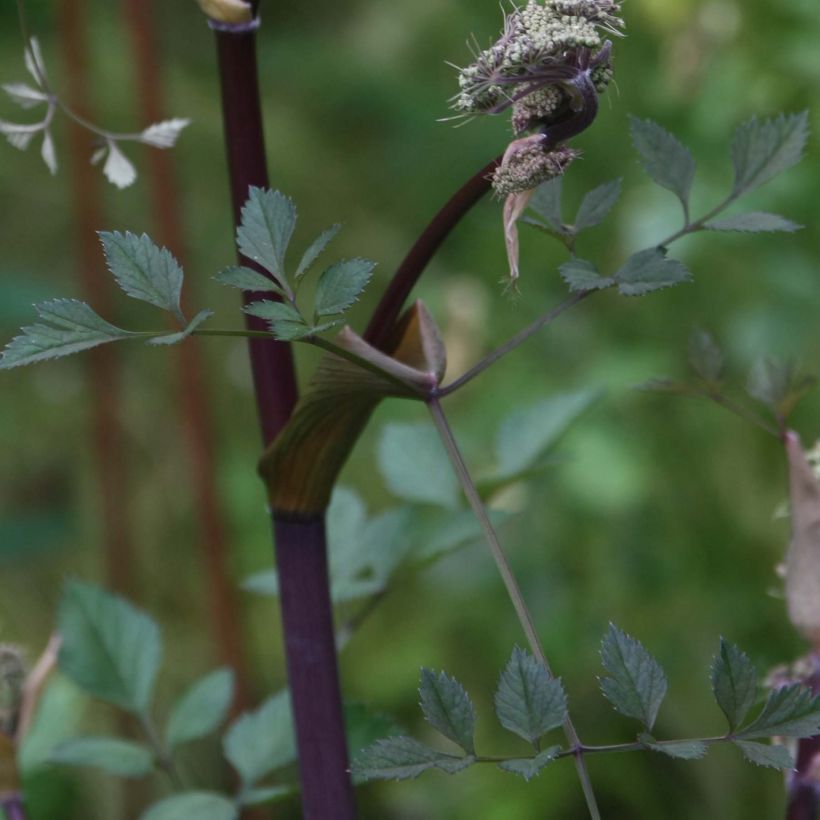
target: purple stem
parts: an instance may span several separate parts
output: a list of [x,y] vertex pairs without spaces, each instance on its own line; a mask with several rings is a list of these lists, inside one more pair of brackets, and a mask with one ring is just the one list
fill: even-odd
[[[323,517],[302,521],[282,520],[274,513],[275,551],[280,583],[280,602],[285,640],[288,680],[292,703],[302,790],[303,817],[307,820],[354,820],[356,813],[348,762],[327,565],[327,547]],[[221,81],[226,140],[235,225],[240,222],[242,206],[247,199],[249,186],[268,187],[255,49],[255,26],[225,27],[215,27]],[[291,347],[278,341],[250,340],[251,360],[264,443],[268,446],[289,420],[298,398]],[[247,316],[248,329],[268,330],[264,321]],[[245,294],[246,303],[271,294]],[[240,256],[241,263],[261,270],[249,260]]]
[[[812,777],[815,760],[820,750],[820,736],[816,736],[798,740],[797,769],[790,774],[788,784],[788,800],[786,820],[817,820],[820,803],[820,784]],[[804,685],[809,686],[815,694],[820,694],[820,655],[812,652],[811,659],[813,670],[811,675],[803,681]]]
[[23,795],[17,794],[4,797],[1,803],[6,820],[27,820],[27,816],[22,796]]

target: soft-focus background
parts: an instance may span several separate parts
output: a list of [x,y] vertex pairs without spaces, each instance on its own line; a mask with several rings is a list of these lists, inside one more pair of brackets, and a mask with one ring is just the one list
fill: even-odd
[[[590,299],[450,401],[447,406],[471,464],[487,467],[497,426],[513,410],[560,392],[599,386],[607,393],[565,436],[552,466],[506,500],[518,512],[505,527],[505,540],[555,667],[563,677],[582,736],[591,744],[629,740],[635,727],[615,714],[597,691],[598,643],[610,619],[637,636],[662,660],[672,684],[656,732],[671,737],[721,732],[721,717],[711,700],[706,672],[720,633],[744,646],[763,671],[804,651],[786,620],[774,570],[787,542],[787,522],[774,516],[785,494],[783,454],[775,440],[710,405],[631,389],[652,376],[683,374],[687,336],[697,324],[717,334],[738,383],[761,353],[795,356],[816,373],[820,341],[820,242],[815,227],[820,155],[814,141],[802,166],[754,194],[747,205],[781,212],[808,227],[797,235],[702,235],[673,249],[695,273],[694,283],[630,302],[611,293]],[[345,225],[334,251],[376,259],[380,276],[352,319],[360,328],[379,290],[419,230],[452,190],[507,144],[507,121],[480,120],[458,129],[439,121],[456,86],[450,62],[465,63],[469,33],[487,43],[500,29],[496,2],[442,0],[276,3],[263,1],[260,59],[272,184],[297,200],[301,242],[338,219]],[[615,47],[617,86],[605,97],[596,126],[576,141],[585,153],[566,178],[570,214],[585,191],[619,175],[625,193],[613,217],[581,239],[580,253],[609,267],[676,228],[680,211],[674,197],[650,184],[629,146],[627,114],[654,118],[679,135],[699,158],[694,213],[708,209],[731,183],[728,146],[734,126],[751,116],[811,108],[816,131],[820,115],[820,5],[814,0],[629,0],[624,9],[629,35]],[[35,657],[52,629],[61,583],[68,574],[105,583],[98,475],[84,357],[2,374],[0,389],[0,641],[23,644]],[[117,348],[126,526],[133,539],[132,596],[162,622],[167,649],[158,709],[162,715],[172,694],[217,663],[183,423],[173,351],[134,344]],[[489,752],[518,749],[491,718],[491,699],[499,670],[522,635],[486,551],[474,544],[421,573],[406,574],[353,638],[341,659],[344,691],[423,737],[415,690],[420,666],[446,669],[465,683],[479,709],[479,744]],[[186,228],[188,304],[217,308],[219,327],[240,326],[236,298],[209,278],[234,258],[212,37],[193,2],[157,4],[168,114],[194,119],[173,152]],[[418,288],[449,337],[453,374],[562,298],[565,290],[555,271],[563,255],[546,237],[523,231],[521,299],[503,295],[504,258],[499,203],[486,199],[448,241]],[[52,179],[36,154],[0,144],[0,337],[32,319],[31,303],[50,296],[81,296],[71,201],[67,126],[60,120],[55,133],[63,169]],[[778,773],[755,769],[731,749],[716,749],[703,761],[686,764],[647,754],[592,759],[590,769],[606,818],[782,818],[783,783]],[[238,340],[204,340],[208,402],[216,427],[216,480],[227,524],[233,582],[269,566],[271,551],[262,488],[255,474],[259,437],[243,344]],[[364,818],[532,819],[585,817],[574,771],[561,763],[529,784],[486,765],[451,779],[435,772],[410,783],[369,785],[359,792]],[[86,4],[94,118],[113,130],[137,130],[134,64],[119,2]],[[33,820],[132,820],[114,783],[62,771],[40,776],[31,788]],[[281,686],[284,676],[276,602],[243,592],[239,597],[256,699]],[[424,422],[424,409],[390,402],[378,411],[342,478],[377,512],[397,504],[375,470],[378,439],[388,421]],[[106,186],[100,228],[155,232],[144,175],[125,193]],[[57,2],[27,0],[54,87],[68,87]],[[13,2],[0,4],[0,81],[25,80]],[[132,328],[154,327],[159,316],[122,295],[106,318]],[[818,398],[809,398],[793,420],[807,443],[818,435]],[[207,778],[216,760],[215,741],[191,750],[190,769]],[[107,710],[93,704],[74,716],[98,726]],[[127,150],[143,173],[149,149],[135,145]],[[282,803],[269,816],[299,817],[295,805]],[[20,115],[3,99],[0,119]],[[299,355],[307,375],[316,358]]]

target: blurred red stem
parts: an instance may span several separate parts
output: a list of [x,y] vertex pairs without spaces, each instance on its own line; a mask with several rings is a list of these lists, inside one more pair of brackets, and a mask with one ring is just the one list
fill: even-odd
[[[250,706],[248,665],[243,645],[238,600],[229,570],[226,528],[215,480],[216,466],[206,371],[199,340],[191,339],[176,348],[176,367],[181,427],[185,438],[201,530],[201,544],[209,591],[207,608],[220,661],[235,670],[236,690],[235,708],[241,712]],[[163,97],[162,57],[156,22],[161,6],[154,0],[124,0],[124,11],[132,42],[140,122],[146,125],[165,120],[166,106]],[[157,241],[172,250],[185,268],[182,212],[172,153],[150,149],[147,153],[149,191]]]

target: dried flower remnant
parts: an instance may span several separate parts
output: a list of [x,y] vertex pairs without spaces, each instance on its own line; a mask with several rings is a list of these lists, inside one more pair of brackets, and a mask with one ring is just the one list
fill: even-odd
[[603,32],[618,36],[623,25],[619,4],[610,0],[530,0],[525,7],[516,9],[505,16],[502,36],[488,49],[476,51],[474,62],[459,72],[460,91],[452,104],[459,115],[498,114],[511,109],[512,129],[516,136],[534,132],[531,136],[512,142],[493,178],[493,187],[498,196],[516,197],[505,204],[504,228],[512,280],[518,276],[516,220],[526,206],[525,193],[543,182],[562,174],[579,152],[563,147],[563,143],[589,126],[597,113],[597,95],[605,91],[612,78],[611,42],[602,38]]

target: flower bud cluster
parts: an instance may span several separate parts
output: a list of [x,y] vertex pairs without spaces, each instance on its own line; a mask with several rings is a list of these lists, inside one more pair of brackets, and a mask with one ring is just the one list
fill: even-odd
[[564,146],[550,150],[546,148],[542,137],[535,135],[512,143],[505,154],[503,160],[494,173],[492,182],[494,191],[501,197],[530,190],[547,181],[563,174],[567,167],[581,152]]
[[[618,35],[621,24],[619,4],[611,0],[528,0],[527,5],[506,16],[502,35],[495,44],[477,54],[473,63],[460,71],[459,79],[460,93],[455,97],[454,108],[461,113],[496,113],[513,105],[514,129],[516,133],[532,129],[558,111],[568,99],[560,81],[571,76],[572,69],[582,70],[579,66],[579,53],[585,53],[595,87],[602,92],[611,78],[611,67],[601,34],[602,30]],[[595,62],[599,53],[603,61]]]

